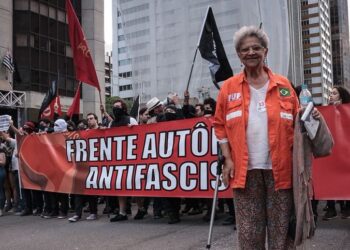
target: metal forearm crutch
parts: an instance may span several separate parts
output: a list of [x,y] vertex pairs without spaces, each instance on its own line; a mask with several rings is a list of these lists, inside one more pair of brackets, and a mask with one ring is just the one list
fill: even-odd
[[211,247],[211,242],[213,226],[215,215],[216,205],[218,193],[219,184],[220,176],[222,173],[222,166],[224,163],[225,159],[219,146],[218,144],[218,157],[217,164],[216,181],[212,206],[211,216],[210,223],[208,239],[206,247],[208,249],[212,248]]

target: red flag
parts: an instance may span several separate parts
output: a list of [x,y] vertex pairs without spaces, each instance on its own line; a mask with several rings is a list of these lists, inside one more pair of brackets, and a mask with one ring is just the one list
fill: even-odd
[[54,119],[54,115],[55,113],[59,115],[60,116],[62,116],[62,113],[60,101],[60,97],[58,96],[56,96],[47,107],[41,114],[41,119],[47,118],[46,119],[52,120]]
[[69,116],[71,118],[74,114],[78,114],[79,116],[80,110],[80,89],[81,83],[79,83],[78,88],[75,95],[72,103],[70,107],[67,112],[67,116]]
[[70,43],[72,48],[73,54],[73,58],[75,67],[76,79],[80,81],[91,85],[95,87],[100,91],[100,87],[96,73],[96,72],[87,43],[81,27],[70,0],[66,0],[66,8],[69,27],[69,33]]

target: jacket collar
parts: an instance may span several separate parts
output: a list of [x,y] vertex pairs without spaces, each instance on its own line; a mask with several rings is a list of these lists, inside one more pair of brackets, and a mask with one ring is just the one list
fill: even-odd
[[[273,88],[284,84],[279,81],[278,80],[276,76],[268,67],[264,66],[264,69],[267,73],[268,74],[270,83],[269,84],[268,91]],[[243,71],[239,73],[238,77],[238,81],[241,85],[244,82],[248,83],[248,81],[247,81],[245,72],[243,69]]]

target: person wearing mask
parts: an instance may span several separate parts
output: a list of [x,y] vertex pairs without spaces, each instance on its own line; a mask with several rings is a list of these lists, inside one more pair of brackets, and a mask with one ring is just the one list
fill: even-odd
[[216,101],[212,98],[209,97],[204,100],[203,105],[204,110],[203,112],[205,117],[209,117],[214,115],[215,114],[216,106]]
[[[113,104],[113,111],[114,119],[110,124],[110,128],[116,127],[127,126],[131,126],[138,125],[137,121],[132,117],[128,115],[126,103],[124,101],[120,100],[116,100]],[[119,205],[119,212],[117,215],[110,219],[110,222],[114,222],[127,220],[128,219],[127,212],[127,197],[121,196],[118,197]]]
[[222,86],[218,96],[214,122],[215,133],[220,145],[225,161],[223,167],[223,183],[234,190],[235,211],[238,234],[238,242],[240,249],[265,249],[265,241],[267,237],[268,249],[288,249],[292,243],[288,235],[288,227],[293,205],[292,180],[292,150],[294,130],[294,120],[299,109],[298,99],[289,81],[284,77],[272,72],[264,63],[268,52],[269,39],[266,33],[261,29],[253,26],[244,26],[235,33],[234,37],[235,49],[244,67],[242,72],[226,80]]
[[[90,215],[85,219],[89,221],[96,220],[97,218],[97,197],[92,195],[75,195],[75,215],[68,219],[69,222],[76,222],[80,220],[82,216],[83,208],[84,204],[88,201]],[[86,118],[88,126],[88,130],[97,129],[99,129],[98,122],[98,118],[96,114],[92,113],[88,113]]]
[[[181,205],[181,198],[165,198],[165,205],[167,213],[169,217],[168,224],[174,224],[180,222],[180,213],[179,213]],[[169,121],[173,121],[177,120],[182,119],[184,118],[178,109],[174,104],[170,104],[164,107],[164,115],[162,121],[164,122]]]
[[[53,193],[52,200],[52,213],[47,216],[43,217],[47,219],[51,218],[56,217],[59,219],[64,219],[67,217],[69,205],[69,199],[68,194],[60,193]],[[67,122],[63,119],[59,119],[55,120],[53,129],[55,134],[56,133],[60,133],[67,132]]]
[[[350,95],[349,93],[344,87],[340,86],[334,86],[330,94],[329,103],[329,105],[337,105],[350,103]],[[336,203],[336,201],[332,200],[327,200],[326,212],[323,217],[323,220],[327,220],[325,221],[331,220],[337,218]],[[350,201],[338,201],[340,205],[341,210],[342,218],[346,219],[350,219]]]

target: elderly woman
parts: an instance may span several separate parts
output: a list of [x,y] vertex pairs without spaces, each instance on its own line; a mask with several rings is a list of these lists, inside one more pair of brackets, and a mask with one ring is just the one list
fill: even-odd
[[288,249],[290,242],[288,238],[288,226],[293,203],[292,190],[292,152],[294,119],[299,108],[298,99],[289,81],[284,77],[274,73],[264,64],[268,51],[269,39],[264,31],[256,27],[251,26],[242,28],[234,34],[235,49],[244,67],[244,71],[226,80],[221,89],[218,97],[214,123],[215,132],[220,144],[225,160],[223,171],[223,180],[226,185],[230,185],[234,192],[239,245],[241,249],[265,249],[266,231],[269,249]]

